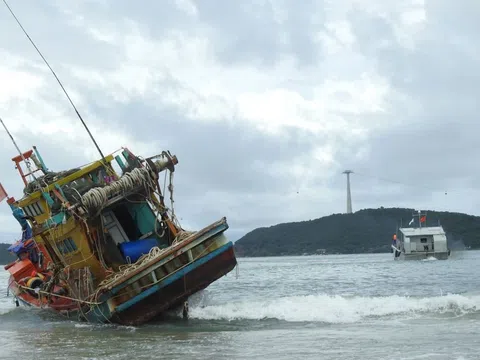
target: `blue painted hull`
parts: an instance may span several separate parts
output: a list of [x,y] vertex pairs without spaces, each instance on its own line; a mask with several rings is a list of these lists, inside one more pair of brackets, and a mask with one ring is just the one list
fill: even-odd
[[112,301],[125,284],[119,285],[108,293],[108,297],[102,296],[102,304],[93,306],[85,315],[86,320],[92,322],[112,322],[127,325],[138,325],[146,322],[166,311],[182,304],[190,295],[203,289],[216,280],[232,270],[237,265],[232,242],[228,242],[219,248],[192,262],[128,300],[118,305],[112,305]]

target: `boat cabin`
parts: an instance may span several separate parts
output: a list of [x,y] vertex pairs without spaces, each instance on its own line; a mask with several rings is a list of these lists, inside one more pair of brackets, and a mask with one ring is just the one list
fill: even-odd
[[427,219],[426,214],[419,213],[414,215],[409,224],[414,227],[400,227],[400,233],[398,239],[395,233],[392,245],[392,250],[395,260],[402,259],[412,259],[417,260],[432,257],[439,259],[447,259],[450,254],[448,247],[446,234],[442,226],[439,224],[435,226],[427,226]]
[[405,254],[409,254],[431,252],[447,252],[447,240],[445,232],[441,226],[436,226],[434,227],[410,228],[401,228],[400,231],[402,235]]
[[[166,213],[162,199],[158,199],[153,193],[161,193],[150,177],[156,165],[150,160],[151,166],[145,167],[126,147],[118,156],[108,155],[101,161],[96,161],[86,166],[58,173],[52,172],[47,169],[37,149],[33,149],[12,159],[15,163],[25,185],[24,197],[16,202],[13,198],[8,199],[13,213],[21,225],[26,235],[9,249],[20,257],[28,250],[24,241],[33,237],[36,245],[46,256],[47,260],[74,269],[79,269],[87,266],[92,270],[94,278],[99,280],[105,277],[105,269],[110,268],[116,271],[121,265],[135,262],[155,247],[162,249],[171,245],[178,231]],[[121,179],[118,173],[112,166],[113,159],[117,162],[122,174],[130,173]],[[33,162],[26,171],[22,170],[21,164],[30,160]],[[26,179],[33,174],[37,175],[32,182]],[[108,186],[115,181],[116,187]],[[169,166],[176,160],[170,159]]]

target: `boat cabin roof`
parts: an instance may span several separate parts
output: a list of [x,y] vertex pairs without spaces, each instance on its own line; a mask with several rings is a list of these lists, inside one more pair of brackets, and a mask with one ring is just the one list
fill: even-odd
[[[42,190],[45,192],[51,191],[54,187],[55,189],[55,184],[59,185],[63,185],[82,177],[92,171],[97,169],[103,165],[102,161],[94,161],[94,162],[81,168],[77,171],[49,185]],[[23,207],[28,205],[42,197],[42,192],[37,190],[31,194],[25,196],[21,199],[16,202],[17,206]],[[109,155],[105,157],[105,162],[110,163],[113,159],[113,155]]]
[[403,233],[404,236],[409,237],[417,236],[434,235],[445,235],[445,232],[441,226],[436,226],[434,227],[426,227],[406,228],[402,228],[398,229]]

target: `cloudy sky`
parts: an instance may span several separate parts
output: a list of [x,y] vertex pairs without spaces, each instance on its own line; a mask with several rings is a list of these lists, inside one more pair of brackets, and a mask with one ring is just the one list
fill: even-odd
[[[477,98],[480,91],[480,5],[477,1],[417,0],[251,0],[241,1],[209,0],[164,0],[160,1],[88,0],[10,0],[11,7],[56,71],[106,154],[125,146],[145,157],[168,149],[180,158],[175,177],[176,210],[185,228],[197,229],[227,215],[233,241],[254,228],[289,221],[306,220],[345,211],[345,169],[352,169],[353,209],[399,206],[464,212],[479,215],[478,153],[480,148]],[[24,151],[37,144],[51,170],[75,167],[97,158],[97,152],[55,81],[4,5],[0,1],[0,114]],[[11,195],[21,195],[21,182],[10,160],[17,153],[5,133],[0,135],[0,181]],[[0,206],[0,231],[8,234],[19,230],[4,201]]]

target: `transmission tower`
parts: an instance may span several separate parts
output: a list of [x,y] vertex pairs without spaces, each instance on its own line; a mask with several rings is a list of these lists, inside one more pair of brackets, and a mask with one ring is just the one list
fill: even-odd
[[351,214],[352,212],[351,189],[350,188],[350,174],[354,172],[350,170],[346,170],[342,173],[347,175],[347,214]]

